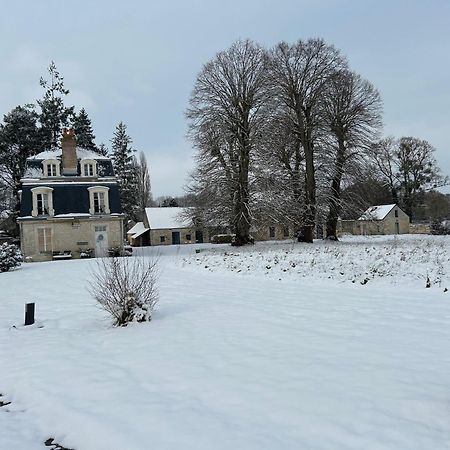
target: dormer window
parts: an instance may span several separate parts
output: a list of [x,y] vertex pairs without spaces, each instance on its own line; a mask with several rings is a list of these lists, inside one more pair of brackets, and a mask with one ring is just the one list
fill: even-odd
[[81,172],[82,176],[88,177],[92,177],[97,176],[97,164],[95,160],[85,159],[81,161]]
[[94,176],[94,165],[92,164],[85,164],[84,167],[84,176]]
[[96,186],[88,188],[90,201],[90,205],[89,214],[110,214],[109,201],[109,197],[108,193],[109,189],[108,187],[100,186]]
[[60,176],[60,161],[56,159],[48,159],[50,160],[45,160],[42,162],[43,166],[43,171],[44,177],[56,177]]
[[53,189],[48,187],[37,187],[32,189],[32,205],[33,203],[32,215],[33,217],[42,216],[54,216],[53,201],[53,194],[52,196]]

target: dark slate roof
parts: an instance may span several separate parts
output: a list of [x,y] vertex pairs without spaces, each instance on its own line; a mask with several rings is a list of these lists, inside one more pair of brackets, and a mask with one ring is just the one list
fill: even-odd
[[28,185],[22,186],[22,197],[20,215],[19,217],[31,216],[32,208],[32,194],[31,189],[35,187],[40,187],[47,186],[53,188],[53,207],[55,211],[55,215],[63,214],[82,213],[89,213],[90,204],[89,201],[89,194],[88,187],[101,186],[109,187],[109,204],[111,213],[122,213],[118,188],[117,183],[105,183],[99,182],[96,184],[71,184],[55,183]]

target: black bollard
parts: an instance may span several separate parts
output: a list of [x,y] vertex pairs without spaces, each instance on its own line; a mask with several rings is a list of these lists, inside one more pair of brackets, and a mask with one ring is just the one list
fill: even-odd
[[25,326],[34,324],[35,320],[35,303],[27,303],[25,306]]

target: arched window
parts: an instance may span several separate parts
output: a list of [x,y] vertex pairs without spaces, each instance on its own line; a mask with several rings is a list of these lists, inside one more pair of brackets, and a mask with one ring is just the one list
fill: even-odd
[[60,176],[60,166],[61,162],[59,160],[55,159],[47,159],[42,162],[43,168],[43,176],[46,177],[56,177]]
[[109,187],[99,186],[88,187],[90,202],[90,206],[89,213],[94,215],[95,214],[110,214],[109,201],[109,194],[108,196]]
[[93,177],[97,176],[97,163],[95,160],[89,159],[84,159],[80,161],[81,169],[81,176],[89,177]]
[[32,215],[33,217],[42,216],[54,216],[53,201],[53,189],[49,187],[37,187],[32,189],[31,188],[32,196],[32,206],[33,204]]

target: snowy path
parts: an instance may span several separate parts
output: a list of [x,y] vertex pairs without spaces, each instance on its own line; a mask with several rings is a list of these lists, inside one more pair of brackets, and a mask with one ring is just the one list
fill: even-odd
[[[0,410],[0,449],[43,449],[43,440],[51,436],[63,445],[80,450],[119,449],[321,449],[450,449],[450,350],[450,297],[441,290],[389,285],[371,287],[326,281],[280,281],[259,276],[243,276],[174,264],[174,257],[162,257],[161,298],[153,323],[112,330],[104,314],[95,308],[85,289],[92,261],[73,261],[24,265],[19,271],[0,275],[0,389],[12,402],[10,414]],[[13,329],[11,324],[21,324],[24,301],[34,298],[43,328]]]

